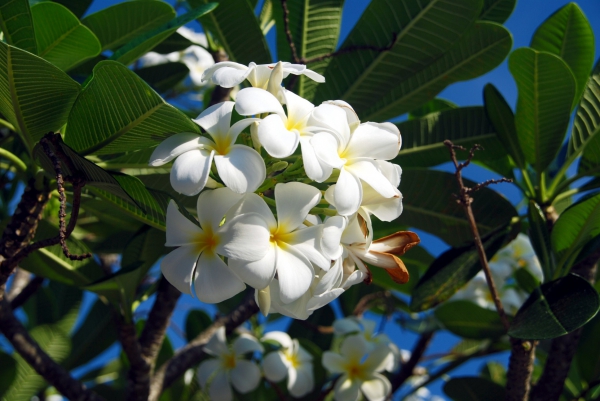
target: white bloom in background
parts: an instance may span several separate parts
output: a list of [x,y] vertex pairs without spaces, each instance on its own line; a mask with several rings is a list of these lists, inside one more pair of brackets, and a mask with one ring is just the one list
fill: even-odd
[[[210,80],[215,84],[228,89],[240,84],[247,79],[253,87],[267,89],[268,82],[272,71],[277,63],[258,65],[252,62],[247,66],[238,63],[226,61],[218,63],[205,71],[202,80],[206,81]],[[283,72],[283,78],[286,78],[289,74],[298,75],[304,75],[313,80],[320,83],[325,82],[325,78],[321,75],[309,69],[304,65],[300,64],[294,64],[287,62],[282,62]]]
[[161,269],[166,279],[181,292],[189,294],[193,285],[196,296],[203,302],[216,303],[232,297],[244,289],[246,285],[218,255],[250,261],[261,259],[268,250],[269,232],[263,219],[256,214],[248,213],[235,216],[222,225],[219,225],[227,211],[243,197],[226,188],[204,191],[198,198],[197,207],[199,226],[195,225],[181,214],[172,200],[168,205],[166,220],[166,246],[179,246],[162,259]]
[[393,159],[397,156],[401,143],[400,133],[396,126],[390,123],[381,124],[368,122],[359,125],[351,135],[335,135],[325,132],[320,132],[314,135],[310,141],[318,159],[327,166],[341,170],[334,191],[337,211],[340,215],[349,216],[355,213],[361,205],[363,196],[363,187],[361,181],[367,184],[384,198],[400,197],[400,192],[382,171],[380,164],[376,161]]
[[329,351],[323,352],[322,365],[333,374],[341,374],[334,388],[334,397],[336,401],[358,400],[360,391],[370,401],[383,400],[391,393],[391,385],[387,378],[379,373],[385,369],[390,349],[385,345],[381,345],[372,349],[362,335],[350,335],[342,342],[339,354]]
[[247,334],[241,334],[233,343],[232,348],[227,347],[225,329],[222,325],[215,333],[204,347],[206,353],[215,357],[204,361],[200,364],[197,375],[200,384],[203,389],[208,385],[208,392],[212,401],[229,401],[233,400],[231,385],[241,394],[245,394],[257,388],[261,380],[261,373],[257,364],[243,358],[246,353],[263,352],[263,347],[255,338]]
[[513,241],[498,252],[490,261],[490,267],[494,263],[494,270],[499,272],[507,270],[500,274],[510,275],[520,268],[524,268],[535,277],[538,281],[542,282],[544,278],[542,269],[538,259],[532,246],[529,238],[526,234],[519,233]]
[[206,69],[210,68],[214,64],[214,60],[211,54],[201,47],[197,46],[191,46],[182,53],[179,61],[183,62],[189,69],[189,77],[194,87],[206,86],[206,82],[202,82],[202,77]]
[[265,356],[262,363],[264,373],[266,378],[273,382],[278,382],[287,377],[287,388],[292,396],[298,398],[307,394],[313,390],[314,386],[314,379],[312,357],[299,343],[297,339],[292,340],[287,333],[279,331],[274,331],[266,334],[260,341],[271,340],[281,344],[281,349],[270,353]]
[[256,238],[252,244],[256,246],[269,248],[266,254],[262,259],[252,262],[244,261],[233,258],[229,259],[229,266],[247,283],[258,290],[262,290],[270,284],[277,272],[280,298],[283,303],[289,303],[299,299],[309,288],[315,275],[313,264],[325,270],[329,270],[331,261],[325,257],[316,245],[321,235],[321,227],[317,226],[306,227],[303,223],[307,218],[309,211],[318,204],[322,196],[318,189],[309,185],[295,182],[276,185],[274,190],[277,215],[277,220],[263,199],[253,194],[248,194],[240,204],[235,213],[257,213],[266,221],[270,235],[268,238]]
[[171,184],[176,191],[191,196],[199,193],[205,186],[208,179],[213,159],[220,177],[226,186],[237,193],[254,192],[262,183],[267,175],[264,160],[253,148],[234,143],[241,132],[256,120],[251,118],[244,119],[230,126],[234,103],[227,101],[210,107],[201,113],[194,121],[208,132],[212,139],[206,138],[193,133],[182,133],[171,136],[161,143],[151,155],[150,166],[161,166],[176,158],[171,170]]
[[404,401],[445,401],[445,399],[441,397],[434,395],[426,388],[425,387],[421,387],[412,394],[404,398]]

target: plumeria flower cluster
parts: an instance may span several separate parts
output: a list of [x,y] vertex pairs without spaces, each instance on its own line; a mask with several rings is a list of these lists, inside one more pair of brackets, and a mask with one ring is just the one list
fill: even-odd
[[[519,234],[516,238],[501,250],[491,259],[489,264],[493,279],[498,289],[501,302],[508,313],[514,315],[530,295],[515,283],[514,275],[517,270],[524,269],[539,282],[543,282],[543,273],[538,259],[528,237],[523,234]],[[490,293],[483,270],[481,271],[463,288],[454,295],[452,299],[465,299],[473,301],[483,308],[495,310],[496,308]]]
[[397,156],[401,143],[401,136],[396,126],[390,123],[361,122],[350,105],[342,101],[328,101],[316,106],[282,86],[283,79],[290,74],[303,75],[318,82],[325,82],[322,76],[303,65],[284,63],[246,66],[231,62],[217,63],[204,72],[202,79],[224,87],[249,84],[238,92],[235,101],[226,101],[209,107],[194,120],[204,130],[201,135],[183,132],[169,137],[156,148],[151,156],[150,165],[161,166],[172,162],[170,181],[175,191],[187,196],[197,196],[197,221],[170,202],[167,212],[167,246],[179,247],[162,259],[161,268],[164,276],[182,292],[195,294],[202,302],[216,303],[230,298],[250,286],[255,289],[255,297],[264,315],[271,311],[304,320],[314,311],[335,299],[351,286],[371,279],[368,265],[384,268],[394,282],[404,283],[408,280],[408,271],[399,257],[420,241],[413,232],[404,231],[373,240],[372,216],[386,222],[395,220],[402,212],[402,197],[399,189],[401,168],[389,161]]

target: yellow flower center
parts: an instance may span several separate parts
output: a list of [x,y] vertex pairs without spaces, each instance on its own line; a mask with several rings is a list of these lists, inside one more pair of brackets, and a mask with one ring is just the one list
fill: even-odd
[[236,367],[236,359],[235,354],[232,352],[222,356],[222,365],[226,370],[230,370]]
[[285,358],[289,361],[292,367],[297,368],[300,366],[300,362],[298,358],[298,355],[292,353],[288,350],[287,349],[284,353]]
[[350,380],[357,380],[364,381],[365,379],[365,374],[363,366],[361,365],[359,361],[351,361],[345,366],[345,370]]
[[220,238],[214,234],[211,227],[207,227],[203,233],[198,233],[196,237],[194,242],[196,245],[196,249],[197,253],[207,252],[214,253],[216,248],[220,242]]
[[220,155],[226,155],[230,152],[232,143],[229,137],[230,136],[225,136],[224,138],[219,136],[219,137],[213,139],[215,146],[213,147],[216,153]]

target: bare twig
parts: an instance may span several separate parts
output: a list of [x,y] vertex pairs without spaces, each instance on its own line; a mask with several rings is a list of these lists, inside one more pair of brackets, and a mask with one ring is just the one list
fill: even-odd
[[289,10],[287,6],[287,0],[281,0],[281,3],[283,11],[283,15],[284,29],[288,43],[290,47],[292,54],[293,61],[297,64],[302,64],[301,59],[298,55],[297,51],[291,32],[289,25]]
[[421,335],[415,344],[412,350],[411,355],[408,361],[404,363],[397,374],[391,378],[392,389],[390,394],[393,394],[406,380],[412,376],[415,368],[423,356],[426,350],[429,345],[434,334],[434,331],[422,333]]
[[391,291],[379,291],[374,293],[368,294],[362,297],[358,302],[353,312],[353,315],[360,317],[369,309],[374,306],[375,303],[381,300],[386,300],[391,297]]
[[63,368],[41,349],[39,345],[29,334],[12,312],[9,303],[5,300],[0,300],[0,330],[12,345],[17,353],[39,374],[52,385],[62,394],[70,400],[77,400],[81,401],[86,400],[99,401],[104,399],[87,389],[81,382],[76,380]]
[[14,310],[18,308],[24,304],[42,285],[45,279],[42,277],[37,276],[32,279],[29,282],[10,302],[11,309]]

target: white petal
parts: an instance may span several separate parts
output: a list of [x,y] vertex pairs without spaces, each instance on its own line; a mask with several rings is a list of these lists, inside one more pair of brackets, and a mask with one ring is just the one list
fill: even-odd
[[215,151],[199,150],[191,150],[179,156],[175,161],[172,167],[170,175],[170,181],[174,190],[180,193],[190,196],[198,194],[205,186],[208,178],[213,157]]
[[380,374],[376,373],[373,376],[373,378],[362,383],[361,390],[367,399],[371,401],[383,401],[388,395],[391,391],[391,385],[388,379],[384,376]]
[[210,80],[215,84],[227,88],[231,88],[243,82],[251,71],[247,66],[233,62],[220,62],[207,69],[204,73],[202,79],[204,81]]
[[344,291],[344,290],[340,288],[334,289],[317,296],[313,296],[308,302],[306,307],[308,311],[313,311],[319,309],[324,306],[328,304],[340,296]]
[[344,335],[350,333],[357,332],[361,332],[361,327],[355,318],[349,317],[351,318],[345,318],[336,320],[333,324],[333,328],[336,335]]
[[251,148],[243,145],[233,145],[227,155],[216,155],[214,158],[216,167],[220,177],[226,186],[230,188],[233,192],[240,193],[252,192],[256,191],[263,182],[266,176],[266,169],[264,161],[258,152]]
[[372,161],[368,160],[362,160],[345,166],[346,169],[369,185],[382,196],[386,198],[399,197],[400,193],[398,189],[394,187],[384,175],[380,172]]
[[264,200],[259,196],[253,193],[248,193],[244,195],[243,199],[236,207],[229,210],[227,217],[229,219],[239,214],[250,213],[258,213],[267,223],[267,227],[274,230],[277,226],[277,222],[273,214]]
[[277,351],[267,354],[264,358],[262,364],[265,377],[269,380],[274,382],[278,382],[284,379],[287,375],[288,371],[288,367],[284,362],[284,357],[281,352]]
[[230,127],[228,132],[227,137],[231,144],[235,143],[237,138],[242,131],[252,124],[256,122],[262,121],[258,118],[246,118],[239,121],[234,124]]
[[165,246],[179,246],[189,244],[193,244],[196,240],[198,236],[202,231],[199,227],[190,221],[180,213],[176,204],[172,199],[167,207],[166,224],[166,241]]
[[211,337],[208,342],[202,349],[209,354],[215,356],[219,356],[223,354],[229,352],[226,343],[226,334],[225,327],[221,325],[214,333]]
[[359,391],[361,382],[357,380],[352,380],[348,379],[346,375],[343,375],[336,384],[334,391],[335,397],[335,401],[354,401],[358,400],[360,395]]
[[277,247],[277,255],[276,266],[280,290],[280,299],[285,304],[295,301],[307,292],[312,282],[314,275],[314,271],[309,260],[293,248],[289,246]]
[[233,401],[233,395],[228,376],[225,371],[222,370],[217,372],[215,376],[209,384],[209,393],[211,401]]
[[370,213],[374,215],[380,220],[386,222],[390,222],[394,220],[400,216],[403,210],[402,196],[389,198],[383,198],[383,201],[379,203],[373,203],[365,205],[364,198],[364,192],[363,195],[363,203],[362,208],[366,210]]
[[200,365],[197,373],[197,377],[202,388],[205,387],[209,379],[220,367],[220,360],[211,358],[203,361]]
[[233,107],[234,107],[235,103],[231,101],[226,101],[209,107],[202,112],[197,118],[192,120],[197,124],[203,128],[212,136],[219,136],[226,135],[229,131]]
[[171,136],[159,144],[154,150],[150,158],[149,164],[152,166],[160,166],[172,160],[176,157],[191,150],[199,149],[208,146],[212,145],[212,141],[206,138],[193,133],[180,133]]
[[398,154],[401,142],[399,131],[396,126],[390,123],[377,124],[379,123],[366,122],[360,125],[354,132],[348,144],[347,152],[350,158],[365,157],[376,159],[389,160],[395,158]]
[[263,352],[264,350],[262,346],[258,340],[254,337],[246,333],[242,333],[233,343],[233,349],[236,356],[241,356],[247,353],[252,352]]
[[329,178],[332,172],[332,167],[321,162],[316,156],[316,154],[310,142],[311,136],[302,135],[304,136],[300,136],[300,141],[303,165],[307,176],[312,180],[318,182],[322,182]]
[[217,252],[222,255],[238,260],[251,262],[261,260],[272,248],[270,241],[270,233],[264,220],[261,216],[255,213],[246,213],[241,215],[236,216],[218,229],[217,233],[221,242],[216,247]]
[[374,349],[370,352],[368,356],[363,365],[366,369],[372,372],[379,372],[384,370],[387,362],[388,357],[391,353],[391,349],[385,344],[380,344]]
[[314,109],[308,122],[308,126],[323,128],[335,136],[342,147],[346,145],[350,138],[350,126],[349,126],[346,112],[340,107],[331,104],[323,103]]
[[289,156],[295,151],[298,145],[300,137],[298,131],[289,131],[284,124],[284,120],[278,115],[272,114],[263,119],[259,125],[258,130],[258,137],[261,144],[270,155],[277,158],[281,158]]
[[272,280],[275,274],[276,253],[274,247],[270,247],[266,254],[262,259],[252,262],[247,262],[234,259],[229,259],[228,262],[229,266],[244,282],[258,290],[267,287]]
[[[305,69],[302,73],[304,75],[316,82],[320,83],[324,83],[325,81],[325,77],[309,69]],[[292,72],[291,72],[292,74],[294,73]]]
[[340,216],[334,216],[327,219],[324,224],[320,246],[325,256],[332,260],[338,259],[342,255],[343,249],[340,244],[342,234],[346,227],[347,219]]
[[196,271],[196,276],[194,279],[194,287],[196,295],[200,301],[207,303],[217,303],[231,298],[245,289],[245,285],[229,268],[222,259],[213,253],[206,251],[199,258]]
[[284,303],[281,299],[281,291],[278,280],[274,279],[270,286],[274,295],[272,305],[275,312],[300,320],[305,320],[311,315],[307,308],[307,305],[311,298],[310,290],[304,293],[304,294],[294,301],[289,303]]
[[305,120],[307,120],[310,114],[314,108],[314,105],[308,101],[292,92],[284,89],[284,95],[286,100],[287,112],[287,117],[290,122],[295,125],[295,123]]
[[278,222],[278,226],[282,233],[288,233],[300,226],[306,218],[310,210],[318,204],[321,199],[321,192],[315,187],[306,184],[295,182],[281,184],[277,184],[274,189]]
[[318,273],[319,279],[315,286],[314,284],[311,289],[314,297],[319,296],[341,285],[343,277],[343,272],[341,268],[341,264],[337,260],[330,269],[326,272],[322,270]]
[[277,98],[267,91],[262,89],[251,87],[253,88],[245,88],[238,92],[236,99],[235,109],[239,114],[244,116],[257,115],[264,113],[275,113],[285,119],[285,113]]
[[217,228],[228,210],[242,199],[243,196],[235,193],[227,188],[219,188],[214,190],[207,190],[202,192],[199,196],[197,202],[197,214],[201,227],[210,228],[214,230]]
[[334,373],[344,373],[345,371],[346,360],[340,355],[334,352],[329,351],[325,351],[322,356],[322,364],[329,372]]
[[307,394],[313,390],[314,386],[314,378],[312,370],[312,363],[308,363],[302,366],[297,369],[290,369],[288,379],[287,387],[293,397],[299,398]]
[[338,152],[338,141],[333,135],[325,132],[320,132],[313,136],[310,141],[313,148],[318,159],[325,164],[333,168],[340,168],[344,165],[346,161],[340,158]]
[[198,259],[199,255],[196,245],[185,245],[174,250],[165,256],[161,262],[161,270],[166,279],[181,292],[187,294],[191,294],[192,275]]
[[273,331],[267,333],[263,336],[261,340],[264,341],[268,340],[272,340],[278,343],[284,348],[291,348],[293,344],[291,337],[285,332],[279,331]]
[[267,89],[268,82],[271,74],[276,63],[270,64],[257,65],[253,62],[249,63],[253,68],[252,72],[248,75],[247,79],[253,87],[258,88]]
[[259,367],[253,362],[245,360],[237,360],[235,368],[232,369],[230,373],[231,377],[231,382],[235,389],[241,394],[245,394],[257,388],[261,380],[261,375]]
[[401,167],[399,165],[383,160],[376,160],[375,163],[381,172],[390,182],[394,187],[399,187],[402,171]]
[[361,334],[348,336],[342,343],[340,349],[340,353],[348,360],[356,360],[360,361],[363,357],[369,350],[369,344]]
[[286,242],[308,258],[310,262],[325,270],[329,270],[331,264],[331,260],[323,255],[319,250],[319,240],[321,237],[322,226],[313,226],[300,229],[287,236],[290,240]]
[[348,171],[346,167],[345,167],[340,170],[340,174],[334,190],[335,203],[338,213],[343,216],[348,216],[354,214],[360,206],[362,198],[362,186],[359,179],[352,173]]

